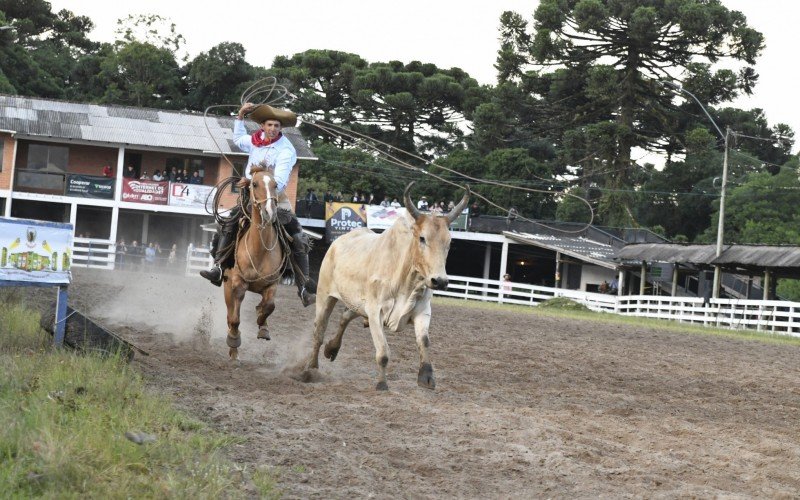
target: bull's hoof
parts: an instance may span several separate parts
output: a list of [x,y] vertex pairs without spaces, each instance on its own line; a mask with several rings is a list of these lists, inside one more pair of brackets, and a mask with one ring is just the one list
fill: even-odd
[[376,384],[376,390],[379,391],[388,391],[388,385],[386,381],[381,381]]
[[241,346],[241,336],[235,337],[227,336],[226,341],[227,345],[231,348],[237,348]]
[[436,385],[432,367],[430,363],[425,363],[419,368],[418,379],[418,385],[423,388],[434,389]]
[[340,348],[338,347],[332,347],[328,344],[327,343],[324,349],[324,356],[332,362],[335,360],[338,354]]
[[257,336],[258,339],[271,340],[270,336],[269,331],[266,326],[262,326],[264,327],[259,328]]

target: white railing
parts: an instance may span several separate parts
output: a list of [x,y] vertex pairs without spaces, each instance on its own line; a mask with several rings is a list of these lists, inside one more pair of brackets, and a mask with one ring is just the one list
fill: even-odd
[[71,265],[75,267],[82,267],[113,270],[115,266],[115,251],[116,247],[114,241],[100,239],[75,237],[73,240]]
[[192,244],[187,249],[186,267],[185,276],[199,276],[199,271],[209,269],[213,264],[213,258],[211,257],[209,249],[200,247],[194,247]]
[[800,302],[731,299],[711,299],[706,304],[703,298],[656,296],[646,295],[620,296],[515,283],[505,284],[501,281],[457,276],[449,276],[449,287],[443,291],[434,291],[434,295],[491,302],[534,306],[546,300],[556,297],[565,297],[585,305],[591,310],[615,313],[623,315],[670,320],[729,329],[746,329],[771,332],[800,337]]

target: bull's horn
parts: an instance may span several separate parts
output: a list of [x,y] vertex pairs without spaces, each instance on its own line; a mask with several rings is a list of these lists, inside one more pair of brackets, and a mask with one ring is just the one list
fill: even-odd
[[462,212],[466,206],[467,206],[470,194],[470,189],[468,185],[465,188],[465,193],[462,199],[456,207],[449,213],[446,216],[449,222],[450,223],[454,222]]
[[415,184],[415,181],[411,181],[407,186],[404,191],[403,197],[404,199],[404,204],[409,213],[413,216],[414,220],[417,220],[421,215],[419,211],[411,200],[410,195],[410,191],[411,187]]

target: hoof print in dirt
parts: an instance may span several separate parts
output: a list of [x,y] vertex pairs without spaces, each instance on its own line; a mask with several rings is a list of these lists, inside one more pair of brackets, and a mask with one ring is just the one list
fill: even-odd
[[388,386],[387,382],[383,381],[376,383],[376,388],[374,388],[378,391],[388,391]]

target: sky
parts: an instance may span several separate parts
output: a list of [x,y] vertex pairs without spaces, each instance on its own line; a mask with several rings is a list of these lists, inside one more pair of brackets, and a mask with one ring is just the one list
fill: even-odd
[[[276,55],[289,56],[310,49],[328,49],[352,52],[371,62],[395,60],[428,62],[444,68],[460,67],[481,83],[494,84],[496,75],[494,65],[499,44],[499,17],[503,11],[514,10],[531,22],[538,0],[405,0],[401,2],[381,0],[296,0],[292,2],[241,2],[231,3],[203,0],[137,0],[133,2],[98,0],[50,0],[54,11],[66,8],[79,15],[88,15],[96,25],[89,38],[99,41],[114,41],[118,19],[133,15],[156,13],[171,19],[179,33],[186,38],[186,50],[191,58],[224,41],[237,41],[245,47],[247,61],[254,65],[269,67]],[[785,123],[791,126],[800,142],[800,98],[796,93],[800,70],[797,60],[796,22],[800,17],[800,2],[789,0],[721,0],[727,8],[744,12],[750,26],[765,34],[766,48],[755,64],[760,77],[752,96],[737,99],[731,105],[745,109],[762,108],[770,124]]]

